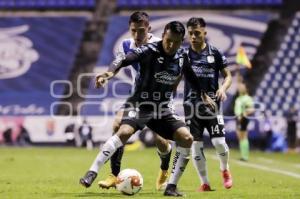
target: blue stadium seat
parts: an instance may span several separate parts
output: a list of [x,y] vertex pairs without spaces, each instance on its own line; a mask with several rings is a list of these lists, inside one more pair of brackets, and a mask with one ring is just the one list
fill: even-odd
[[279,6],[282,4],[282,0],[148,0],[150,1],[144,0],[118,0],[117,3],[117,7],[120,8],[124,8],[124,9],[137,7],[148,8],[164,8],[167,6],[172,8],[173,7],[174,8],[182,6],[188,6],[192,7],[197,6],[239,6],[243,5],[252,6],[268,6],[270,5]]
[[[266,105],[267,110],[272,112],[274,114],[280,116],[285,112],[291,107],[299,103],[300,97],[300,78],[299,74],[300,70],[300,28],[299,24],[300,16],[300,12],[297,12],[292,22],[276,56],[273,61],[273,63],[270,67],[268,71],[265,75],[258,88],[256,92],[255,99],[258,99]],[[271,95],[271,99],[274,99],[269,101],[269,97],[265,97],[266,93]],[[298,105],[298,110],[300,107],[300,105]]]
[[49,9],[60,8],[67,9],[71,8],[84,9],[89,9],[94,7],[95,5],[95,1],[97,0],[0,0],[0,9],[10,8],[21,9]]

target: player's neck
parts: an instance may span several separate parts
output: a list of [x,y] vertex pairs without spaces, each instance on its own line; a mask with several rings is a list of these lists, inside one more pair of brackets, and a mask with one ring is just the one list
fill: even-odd
[[198,44],[192,45],[191,46],[193,51],[194,49],[194,51],[199,53],[200,52],[204,49],[205,49],[205,48],[207,44],[204,42],[204,43],[197,45]]

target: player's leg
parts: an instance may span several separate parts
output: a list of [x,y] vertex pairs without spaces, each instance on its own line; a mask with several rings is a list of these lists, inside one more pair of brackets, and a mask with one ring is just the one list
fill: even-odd
[[118,132],[106,141],[102,148],[102,152],[98,154],[91,167],[84,177],[83,176],[80,180],[80,184],[81,184],[86,187],[89,187],[93,182],[97,176],[97,174],[99,170],[118,148],[125,144],[126,142],[130,137],[136,130],[135,128],[127,124],[122,124]]
[[156,134],[155,135],[155,142],[158,150],[157,151],[161,161],[160,169],[156,182],[156,188],[157,190],[161,190],[164,189],[167,183],[168,173],[169,166],[172,149],[171,145],[168,140],[167,140]]
[[224,187],[228,189],[232,187],[232,178],[229,169],[229,148],[226,142],[225,137],[225,132],[223,116],[218,114],[217,118],[209,119],[207,121],[207,129],[209,132],[213,146],[215,147],[217,155],[219,159],[220,163],[220,167],[222,174]]
[[[111,157],[110,161],[111,173],[105,180],[102,180],[98,182],[99,187],[108,189],[116,186],[117,176],[119,174],[121,166],[121,161],[123,156],[124,150],[124,146],[120,146]],[[117,113],[114,120],[113,125],[113,134],[115,134],[118,132],[121,122],[121,121],[124,111],[123,109],[120,109]]]
[[194,117],[190,119],[192,120],[187,120],[186,122],[190,129],[191,134],[193,135],[194,139],[191,149],[192,154],[192,158],[193,164],[201,181],[201,184],[197,191],[201,192],[206,191],[211,191],[210,183],[209,183],[207,171],[206,160],[204,153],[204,146],[203,137],[204,127],[200,120]]
[[177,186],[178,182],[184,171],[189,160],[190,150],[191,152],[191,146],[193,141],[193,137],[185,126],[181,126],[183,127],[178,128],[173,135],[174,142],[175,140],[176,142],[177,147],[176,149],[176,153],[174,157],[172,170],[170,176],[164,195],[169,196],[182,196],[184,195],[177,190]]
[[248,138],[247,126],[249,122],[249,120],[247,118],[243,117],[242,118],[238,123],[237,128],[237,136],[239,140],[239,144],[241,159],[243,161],[248,161],[249,157],[249,150],[250,150]]
[[159,174],[156,181],[156,189],[158,190],[162,190],[166,187],[168,175],[168,171],[171,153],[172,149],[171,145],[168,140],[158,135],[163,135],[163,132],[167,131],[163,128],[164,126],[163,122],[165,122],[166,121],[151,119],[147,124],[148,127],[154,132],[155,140],[156,145],[158,150],[158,154],[160,158],[161,162]]

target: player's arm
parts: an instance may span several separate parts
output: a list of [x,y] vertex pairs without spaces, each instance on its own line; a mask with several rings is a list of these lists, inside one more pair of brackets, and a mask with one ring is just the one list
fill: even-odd
[[108,71],[102,74],[96,76],[96,82],[95,87],[98,88],[102,87],[112,78],[116,75],[121,68],[128,66],[138,61],[139,59],[139,58],[138,54],[134,53],[128,53],[125,57],[124,53],[123,55],[117,55],[115,59],[110,66]]
[[177,88],[179,84],[182,79],[183,75],[182,75],[180,76],[179,76],[174,85],[173,90],[173,96],[175,97],[177,93]]
[[227,99],[226,91],[227,91],[230,86],[232,82],[232,78],[231,73],[227,68],[228,65],[226,57],[218,50],[216,50],[215,54],[218,68],[221,73],[221,74],[224,78],[224,80],[222,84],[219,88],[216,93],[216,96],[219,100],[223,101]]
[[222,84],[218,90],[217,90],[216,94],[217,98],[221,100],[222,101],[226,100],[227,98],[226,92],[230,86],[232,82],[232,76],[230,70],[226,69],[228,68],[223,68],[221,71],[221,73],[224,78],[224,80]]

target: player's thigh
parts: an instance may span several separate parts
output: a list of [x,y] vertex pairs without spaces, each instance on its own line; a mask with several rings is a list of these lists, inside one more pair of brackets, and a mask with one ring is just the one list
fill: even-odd
[[120,109],[116,114],[113,122],[113,130],[114,134],[117,132],[121,124],[121,121],[124,113],[124,109]]
[[203,141],[204,124],[200,121],[202,120],[200,120],[195,117],[197,116],[193,117],[189,120],[186,120],[186,123],[188,128],[190,132],[194,138],[194,141]]
[[118,130],[118,132],[116,134],[121,140],[124,145],[130,137],[136,132],[136,129],[130,125],[126,124],[122,124]]
[[181,127],[179,127],[174,133],[173,138],[177,145],[185,148],[190,148],[192,144],[193,140],[193,137],[189,131],[187,127],[183,126]]
[[135,129],[135,131],[140,130],[142,130],[146,125],[153,117],[153,112],[150,111],[140,110],[133,107],[134,108],[128,108],[124,109],[123,116],[121,121],[121,125],[125,124],[129,125]]
[[147,125],[153,132],[155,132],[162,137],[166,139],[173,140],[174,140],[174,134],[178,128],[182,127],[186,127],[185,123],[176,115],[171,112],[164,112],[163,116],[161,118],[157,119],[153,119],[148,122]]

